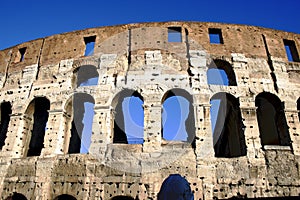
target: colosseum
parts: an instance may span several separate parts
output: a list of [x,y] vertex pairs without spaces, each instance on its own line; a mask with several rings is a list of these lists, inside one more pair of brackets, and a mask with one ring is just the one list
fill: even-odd
[[152,200],[172,200],[243,199],[298,199],[300,195],[300,63],[298,51],[300,47],[300,34],[258,27],[232,24],[193,22],[160,22],[131,24],[93,28],[50,36],[23,43],[0,51],[0,94],[1,98],[0,131],[0,189],[1,199],[81,200],[93,199],[102,200]]

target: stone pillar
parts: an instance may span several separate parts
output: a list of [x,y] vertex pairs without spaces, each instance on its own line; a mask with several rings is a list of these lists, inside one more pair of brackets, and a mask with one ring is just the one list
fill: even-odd
[[246,145],[247,147],[247,156],[249,164],[249,178],[252,179],[259,179],[259,183],[265,182],[264,181],[263,177],[265,177],[266,173],[265,152],[263,152],[262,147],[260,136],[259,127],[257,120],[256,109],[254,99],[249,97],[240,97],[241,110],[241,114],[245,128],[245,133],[244,131]]
[[152,152],[156,150],[160,151],[161,147],[161,143],[162,139],[161,130],[162,129],[161,124],[161,109],[162,111],[161,103],[157,101],[147,101],[147,98],[144,103],[144,141],[143,150],[146,152]]
[[113,142],[113,121],[111,118],[113,110],[110,106],[96,106],[94,109],[95,114],[94,115],[92,129],[91,144],[89,149],[89,153],[93,156],[100,161],[104,160],[105,153],[107,148],[107,145]]
[[285,110],[285,114],[287,122],[289,129],[288,129],[292,144],[292,148],[295,155],[300,155],[300,134],[299,136],[300,128],[298,115],[298,111],[296,110]]
[[263,155],[261,151],[262,146],[260,136],[259,128],[257,120],[256,111],[256,107],[244,107],[242,108],[241,109],[241,114],[243,119],[245,119],[243,123],[245,127],[245,132],[244,132],[247,149],[247,156],[252,159],[263,158]]
[[35,193],[35,197],[39,199],[51,199],[51,191],[53,184],[52,182],[53,180],[51,176],[51,173],[53,169],[53,167],[55,163],[54,160],[57,158],[50,158],[52,157],[48,158],[38,159],[36,162],[36,176],[34,181],[35,181],[36,186]]
[[264,156],[262,150],[262,146],[260,136],[259,126],[258,124],[256,112],[255,101],[253,97],[241,97],[239,98],[240,104],[241,116],[243,120],[243,123],[245,127],[245,133],[244,131],[246,145],[247,147],[247,156],[250,160],[253,159],[264,159]]
[[196,113],[196,149],[197,159],[206,160],[208,157],[209,159],[214,158],[214,157],[213,136],[211,127],[210,114],[210,104],[197,104],[193,107],[195,107]]
[[66,116],[67,118],[66,112],[65,114],[63,110],[50,110],[47,124],[47,128],[44,139],[44,147],[42,150],[41,155],[62,154],[64,153],[65,149],[65,140],[69,138],[65,138],[65,136],[68,130],[67,129],[67,123]]
[[203,187],[202,188],[202,192],[204,196],[208,195],[212,190],[206,191],[210,186],[214,184],[215,178],[215,167],[210,164],[215,159],[213,141],[213,136],[211,128],[210,113],[210,104],[199,104],[199,103],[195,106],[196,110],[196,138],[197,136],[196,144],[197,168],[197,178],[202,180]]
[[10,121],[7,132],[7,137],[5,141],[5,144],[2,149],[2,152],[8,152],[3,154],[14,158],[18,158],[23,157],[26,149],[24,148],[28,148],[28,145],[30,138],[27,137],[30,136],[32,121],[32,120],[28,115],[20,113],[13,113],[12,115],[11,113]]

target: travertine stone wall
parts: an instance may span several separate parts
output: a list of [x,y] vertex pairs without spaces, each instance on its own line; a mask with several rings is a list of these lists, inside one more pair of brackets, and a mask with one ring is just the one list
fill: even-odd
[[[283,40],[292,40],[300,52],[300,35],[292,33],[251,26],[215,23],[189,22],[162,22],[160,23],[144,23],[95,28],[56,35],[23,43],[0,51],[0,99],[12,103],[12,112],[4,145],[0,153],[0,191],[1,199],[6,199],[15,193],[23,194],[27,199],[53,199],[63,194],[71,195],[77,199],[110,199],[116,196],[129,196],[135,199],[156,199],[163,181],[171,174],[180,174],[188,181],[196,199],[227,199],[233,197],[246,197],[250,198],[267,197],[299,196],[300,192],[299,170],[300,142],[300,125],[297,107],[297,101],[300,96],[300,62],[288,62]],[[230,158],[215,157],[210,114],[210,100],[217,92],[227,92],[239,100],[247,151],[245,156]],[[190,142],[165,141],[162,137],[162,123],[161,119],[162,103],[168,91],[178,89],[192,96],[192,108],[195,121],[189,128],[194,129],[195,140],[192,146]],[[119,94],[126,89],[137,91],[143,98],[144,120],[144,144],[113,144],[115,107],[120,100]],[[291,142],[289,146],[272,145],[263,147],[261,142],[255,103],[256,96],[263,92],[269,92],[277,96],[283,104]],[[75,93],[90,94],[95,100],[91,142],[88,154],[68,154],[68,145],[70,141],[70,119],[72,115],[72,98]],[[41,156],[26,157],[31,134],[33,109],[29,105],[37,97],[46,97],[50,103],[49,116]],[[229,63],[235,75],[237,86],[210,85],[207,82],[207,70],[213,60],[221,60]],[[76,70],[86,65],[95,67],[99,75],[98,85],[76,87],[74,83],[76,79]],[[224,44],[210,44],[208,28],[221,29]],[[94,54],[84,57],[85,47],[84,37],[96,36]],[[181,27],[181,42],[168,42],[168,31],[169,27]],[[20,61],[19,49],[26,47],[24,60]]]

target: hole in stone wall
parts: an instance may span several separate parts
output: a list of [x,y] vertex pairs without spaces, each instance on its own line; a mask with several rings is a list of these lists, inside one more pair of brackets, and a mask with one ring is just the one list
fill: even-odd
[[90,56],[94,54],[94,50],[95,44],[96,36],[92,36],[88,37],[84,37],[85,47],[85,51],[84,56]]
[[191,190],[189,182],[183,177],[179,174],[172,174],[167,178],[166,178],[162,184],[162,185],[158,194],[158,200],[173,199],[171,200],[184,199],[189,200],[194,199],[194,196]]
[[211,28],[207,29],[209,30],[209,35],[210,43],[213,44],[223,44],[223,39],[221,29]]
[[262,145],[290,145],[291,140],[289,135],[287,123],[284,110],[284,105],[276,95],[266,92],[258,94],[255,100],[255,104],[257,108],[256,113],[257,111],[257,117]]
[[217,93],[212,97],[210,102],[211,104],[211,111],[210,109],[211,117],[211,121],[213,136],[213,143],[216,157],[235,157],[242,156],[246,155],[246,148],[244,132],[244,126],[242,121],[241,112],[239,106],[239,101],[233,96],[229,94],[225,93]]
[[[27,156],[39,156],[41,152],[42,148],[44,148],[44,137],[46,129],[46,126],[48,119],[49,114],[48,111],[50,108],[50,103],[48,99],[44,97],[36,97],[30,104],[27,109],[26,115],[27,114],[33,118],[32,124],[31,135],[31,136],[28,149]],[[34,108],[33,113],[33,115],[28,114],[31,112],[32,114],[32,108]]]
[[1,110],[0,115],[1,113],[0,131],[0,150],[4,146],[6,137],[7,137],[7,132],[10,120],[10,114],[12,113],[11,106],[10,102],[5,102],[1,103]]
[[144,141],[144,115],[143,102],[143,98],[138,92],[131,90],[126,89],[117,94],[113,101],[113,105],[115,114],[114,119],[114,131],[113,143],[137,144],[142,144]]
[[227,86],[229,85],[227,76],[226,72],[222,69],[212,68],[214,69],[208,69],[207,74],[207,80],[208,84],[217,85],[223,85]]
[[58,196],[53,200],[76,200],[76,198],[70,195],[64,194]]
[[184,90],[180,89],[174,89],[167,92],[164,96],[162,100],[163,109],[162,110],[162,137],[166,140],[181,141],[194,142],[195,134],[195,124],[193,104],[193,98],[189,93]]
[[226,61],[225,61],[217,59],[210,63],[210,64],[207,71],[207,82],[208,84],[221,85],[235,86],[237,85],[236,81],[236,77],[233,69],[231,65]]
[[27,198],[23,195],[19,193],[15,193],[11,196],[6,198],[6,200],[27,200]]
[[288,59],[288,61],[297,62],[299,62],[300,61],[299,58],[299,54],[298,54],[296,46],[294,41],[290,40],[287,40],[285,39],[283,40],[286,52],[286,55]]
[[73,84],[77,86],[76,87],[86,86],[90,86],[97,85],[98,83],[98,81],[99,75],[96,67],[92,65],[84,65],[74,70],[73,75]]
[[26,49],[27,49],[25,46],[24,48],[20,48],[18,54],[17,58],[18,56],[18,62],[20,62],[24,61],[25,57]]
[[67,118],[67,122],[69,129],[67,130],[69,134],[69,140],[68,149],[68,153],[84,153],[82,154],[88,153],[89,148],[91,143],[92,127],[94,115],[94,106],[95,102],[93,97],[91,95],[83,93],[75,93],[72,97],[65,111],[71,115]]
[[168,30],[168,42],[182,42],[182,40],[181,27],[169,27]]

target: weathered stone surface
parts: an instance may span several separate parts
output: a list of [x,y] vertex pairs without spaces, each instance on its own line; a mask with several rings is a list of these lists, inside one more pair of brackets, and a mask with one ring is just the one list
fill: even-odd
[[[54,199],[63,194],[71,195],[77,199],[100,199],[107,200],[117,196],[129,196],[135,199],[157,199],[157,195],[164,180],[171,174],[181,174],[189,183],[195,199],[227,199],[233,197],[245,197],[249,198],[295,196],[300,194],[299,164],[300,148],[299,100],[300,94],[300,62],[289,62],[286,55],[283,40],[292,40],[300,52],[300,35],[286,32],[250,26],[215,23],[185,22],[162,22],[160,23],[145,23],[95,28],[56,35],[28,42],[0,51],[0,93],[1,101],[9,102],[12,106],[5,142],[0,152],[0,191],[1,199],[6,199],[15,193],[23,194],[27,199]],[[246,150],[246,155],[227,157],[216,157],[211,122],[211,99],[219,92],[227,93],[238,99],[242,124]],[[289,145],[263,145],[258,121],[256,96],[264,92],[272,93],[278,97],[283,107],[290,138]],[[143,144],[114,143],[117,134],[116,127],[124,125],[113,123],[117,115],[117,107],[129,95],[137,96],[136,91],[142,98],[144,115]],[[190,114],[185,123],[186,131],[193,134],[192,139],[184,142],[164,140],[162,126],[162,104],[167,97],[172,96],[169,91],[190,101]],[[85,96],[94,104],[91,143],[87,153],[70,153],[69,148],[74,138],[71,131],[73,118],[78,117],[77,126],[78,131],[83,128],[82,121],[83,109],[75,98],[76,94]],[[30,146],[35,109],[35,98],[46,98],[50,104],[49,115],[42,146],[40,150],[40,156],[27,156]],[[228,63],[233,73],[236,84],[227,86],[207,84],[207,72],[213,63],[220,60]],[[98,76],[97,83],[86,86],[77,86],[80,67],[92,67]],[[208,28],[221,29],[224,44],[210,44]],[[170,27],[179,27],[181,31],[181,42],[168,42],[168,31]],[[85,38],[95,36],[94,55],[85,56]],[[21,48],[26,48],[24,59],[20,61],[20,52]],[[76,110],[82,114],[75,117]],[[235,124],[226,121],[231,127]]]

